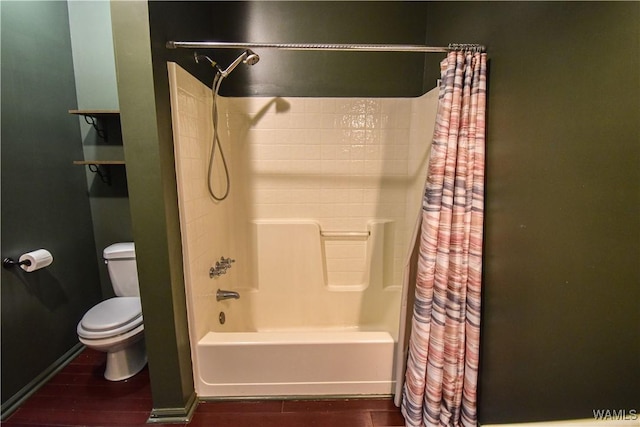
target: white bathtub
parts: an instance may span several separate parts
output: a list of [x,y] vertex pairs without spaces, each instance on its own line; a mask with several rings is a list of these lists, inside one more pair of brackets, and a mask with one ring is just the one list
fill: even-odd
[[[236,289],[241,298],[217,301],[209,309],[210,329],[200,335],[194,350],[195,378],[198,395],[202,397],[267,396],[388,395],[393,394],[393,378],[395,340],[393,334],[398,316],[400,288],[387,285],[393,257],[388,243],[393,232],[393,221],[372,221],[365,232],[354,236],[349,233],[323,233],[317,223],[312,221],[255,221],[253,227],[256,250],[255,272],[258,280],[251,280],[248,274],[251,270],[238,262],[223,276],[210,284],[211,288]],[[348,260],[359,268],[342,273],[333,271],[331,255],[348,255],[352,252],[361,255],[359,259],[354,255]],[[224,322],[220,322],[216,316],[224,312]]]
[[393,361],[394,341],[390,333],[332,329],[328,330],[290,330],[259,332],[209,332],[197,343],[197,357],[199,368],[198,392],[200,396],[212,397],[221,396],[301,396],[379,394],[390,395],[393,390]]

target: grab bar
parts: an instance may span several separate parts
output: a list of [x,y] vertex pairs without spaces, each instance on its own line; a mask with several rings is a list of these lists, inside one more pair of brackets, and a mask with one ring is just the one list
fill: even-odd
[[336,231],[321,231],[320,234],[322,237],[328,240],[367,240],[370,235],[370,231],[362,232],[337,231]]

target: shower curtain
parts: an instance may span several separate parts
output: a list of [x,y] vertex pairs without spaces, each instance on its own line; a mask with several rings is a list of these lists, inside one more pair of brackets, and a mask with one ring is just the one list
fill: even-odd
[[476,400],[479,341],[484,192],[484,158],[486,94],[486,55],[477,48],[451,51],[441,65],[441,82],[438,110],[422,212],[422,223],[413,315],[401,409],[408,426],[477,426]]

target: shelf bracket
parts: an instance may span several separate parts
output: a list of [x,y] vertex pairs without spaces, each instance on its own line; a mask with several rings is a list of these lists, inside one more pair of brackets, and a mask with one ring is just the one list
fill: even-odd
[[101,181],[111,187],[111,171],[109,165],[100,165],[92,163],[88,165],[89,170],[94,173],[97,174]]
[[108,142],[107,128],[103,129],[99,127],[95,117],[88,115],[83,115],[85,122],[90,125],[94,128],[98,136],[106,142]]

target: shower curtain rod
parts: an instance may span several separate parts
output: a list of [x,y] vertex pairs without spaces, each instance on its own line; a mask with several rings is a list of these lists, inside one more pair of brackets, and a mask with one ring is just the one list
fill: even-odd
[[246,42],[242,43],[228,42],[204,41],[168,41],[165,46],[170,49],[183,48],[198,48],[202,49],[211,48],[242,49],[253,49],[272,48],[284,50],[346,51],[373,52],[407,52],[430,53],[446,53],[452,50],[476,50],[484,52],[485,50],[484,46],[477,44],[451,44],[447,47],[433,47],[421,45],[368,44],[317,44],[311,43],[301,44],[285,43],[287,44],[275,43],[260,43]]

